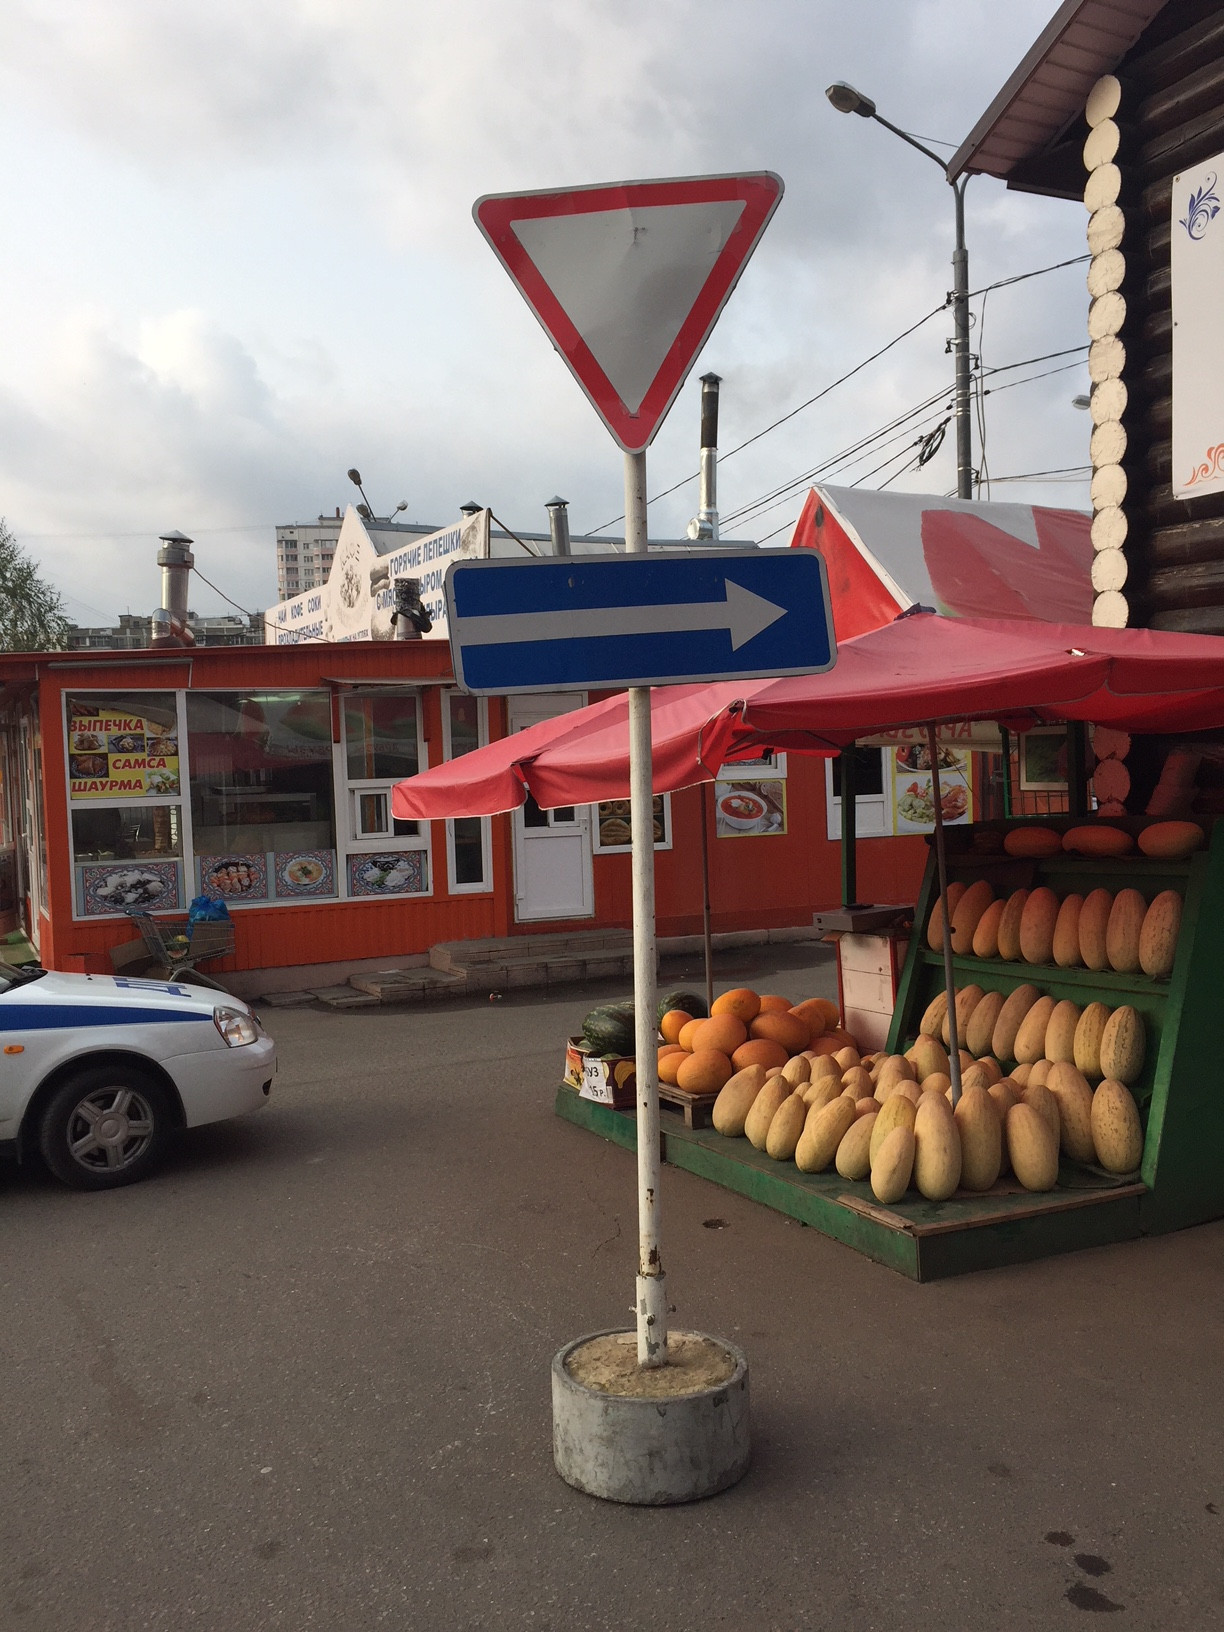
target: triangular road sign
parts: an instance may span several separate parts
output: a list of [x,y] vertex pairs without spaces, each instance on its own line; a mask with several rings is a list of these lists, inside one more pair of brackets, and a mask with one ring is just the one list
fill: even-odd
[[628,452],[639,452],[652,441],[781,198],[784,184],[776,174],[764,173],[631,182],[564,190],[485,196],[473,208],[475,220],[618,444]]

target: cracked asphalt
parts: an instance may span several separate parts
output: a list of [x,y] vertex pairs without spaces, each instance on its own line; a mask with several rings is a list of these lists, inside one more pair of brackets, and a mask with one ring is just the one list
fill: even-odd
[[[664,1249],[677,1322],[735,1339],[752,1363],[755,1462],[740,1486],[708,1502],[664,1510],[623,1509],[573,1493],[551,1469],[548,1365],[556,1348],[581,1333],[630,1323],[635,1261],[633,1157],[552,1115],[565,1037],[610,986],[418,1011],[268,1011],[282,1061],[271,1104],[252,1118],[195,1132],[156,1179],[111,1195],[75,1196],[32,1171],[0,1168],[0,1375],[0,1627],[6,1632],[255,1632],[385,1628],[786,1632],[934,1627],[960,1632],[1076,1627],[1103,1613],[1122,1628],[1196,1632],[1224,1623],[1223,1224],[923,1287],[692,1175],[664,1170]],[[720,953],[718,981],[810,995],[834,987],[824,949],[782,946]]]

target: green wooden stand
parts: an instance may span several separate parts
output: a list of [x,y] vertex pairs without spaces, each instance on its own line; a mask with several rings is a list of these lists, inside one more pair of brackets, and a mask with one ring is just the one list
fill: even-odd
[[[806,1175],[757,1151],[744,1139],[726,1139],[709,1129],[689,1129],[664,1109],[662,1139],[664,1160],[800,1221],[911,1278],[924,1281],[1134,1238],[1224,1216],[1224,1076],[1219,1039],[1223,1009],[1219,974],[1224,956],[1224,821],[1214,829],[1210,848],[1184,862],[1155,861],[1137,855],[1119,860],[1058,855],[1045,861],[1021,860],[984,852],[991,826],[950,830],[949,877],[967,883],[987,877],[999,895],[1045,883],[1059,894],[1134,887],[1150,898],[1171,887],[1184,896],[1183,916],[1174,970],[1168,983],[1132,975],[956,957],[956,981],[1006,993],[1027,982],[1058,998],[1131,1005],[1142,1015],[1149,1039],[1144,1069],[1133,1090],[1145,1119],[1146,1139],[1140,1182],[1118,1182],[1064,1163],[1056,1190],[1032,1195],[1004,1182],[985,1195],[960,1194],[938,1205],[911,1194],[887,1209],[876,1204],[868,1184],[849,1182],[832,1173]],[[917,930],[910,945],[887,1047],[897,1052],[912,1042],[925,1007],[944,986],[943,961]],[[556,1096],[556,1114],[630,1150],[637,1148],[634,1115],[595,1104],[564,1085]],[[938,891],[932,855],[916,911],[916,925],[925,926]],[[1042,818],[1037,826],[1073,826],[1070,819]]]
[[[997,895],[1045,884],[1059,895],[1136,887],[1149,902],[1159,892],[1175,888],[1184,899],[1174,970],[1166,983],[1142,975],[955,956],[955,981],[1007,993],[1026,983],[1059,999],[1133,1006],[1142,1017],[1148,1038],[1144,1069],[1132,1088],[1147,1130],[1141,1176],[1147,1188],[1139,1209],[1142,1233],[1159,1233],[1224,1215],[1224,1068],[1220,1046],[1222,1010],[1220,972],[1224,949],[1224,823],[1214,825],[1209,848],[1184,861],[1159,861],[1136,854],[1116,860],[1059,854],[1040,861],[982,854],[975,846],[996,824],[947,831],[961,848],[948,854],[949,881],[989,880]],[[937,893],[933,857],[926,871],[888,1043],[891,1052],[909,1046],[926,1006],[944,987],[943,956],[929,949],[922,933]],[[1062,829],[1075,824],[1070,818],[1041,818],[1032,825]],[[1110,823],[1138,832],[1146,823],[1133,819]]]

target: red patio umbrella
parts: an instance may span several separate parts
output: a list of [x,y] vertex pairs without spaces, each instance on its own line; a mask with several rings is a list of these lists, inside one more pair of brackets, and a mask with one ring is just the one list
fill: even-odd
[[[818,676],[658,688],[651,698],[655,788],[660,793],[714,779],[724,762],[753,756],[765,747],[827,754],[878,730],[969,719],[993,719],[1015,728],[1073,720],[1113,725],[1137,732],[1205,730],[1224,726],[1224,638],[1148,630],[1109,630],[1017,620],[949,619],[921,610],[839,645],[836,667]],[[544,722],[395,785],[393,811],[401,819],[490,814],[518,807],[530,792],[543,808],[621,798],[628,794],[627,698],[623,694]]]

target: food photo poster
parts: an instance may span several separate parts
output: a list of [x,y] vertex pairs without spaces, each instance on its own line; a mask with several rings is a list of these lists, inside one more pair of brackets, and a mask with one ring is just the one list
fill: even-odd
[[783,835],[787,832],[786,781],[775,778],[727,781],[717,780],[714,785],[715,837],[720,838]]
[[[924,744],[909,744],[896,749],[894,755],[894,812],[896,833],[930,832],[934,825],[935,813],[929,748]],[[973,792],[970,753],[942,746],[938,750],[942,817],[946,825],[966,825],[973,821]]]

